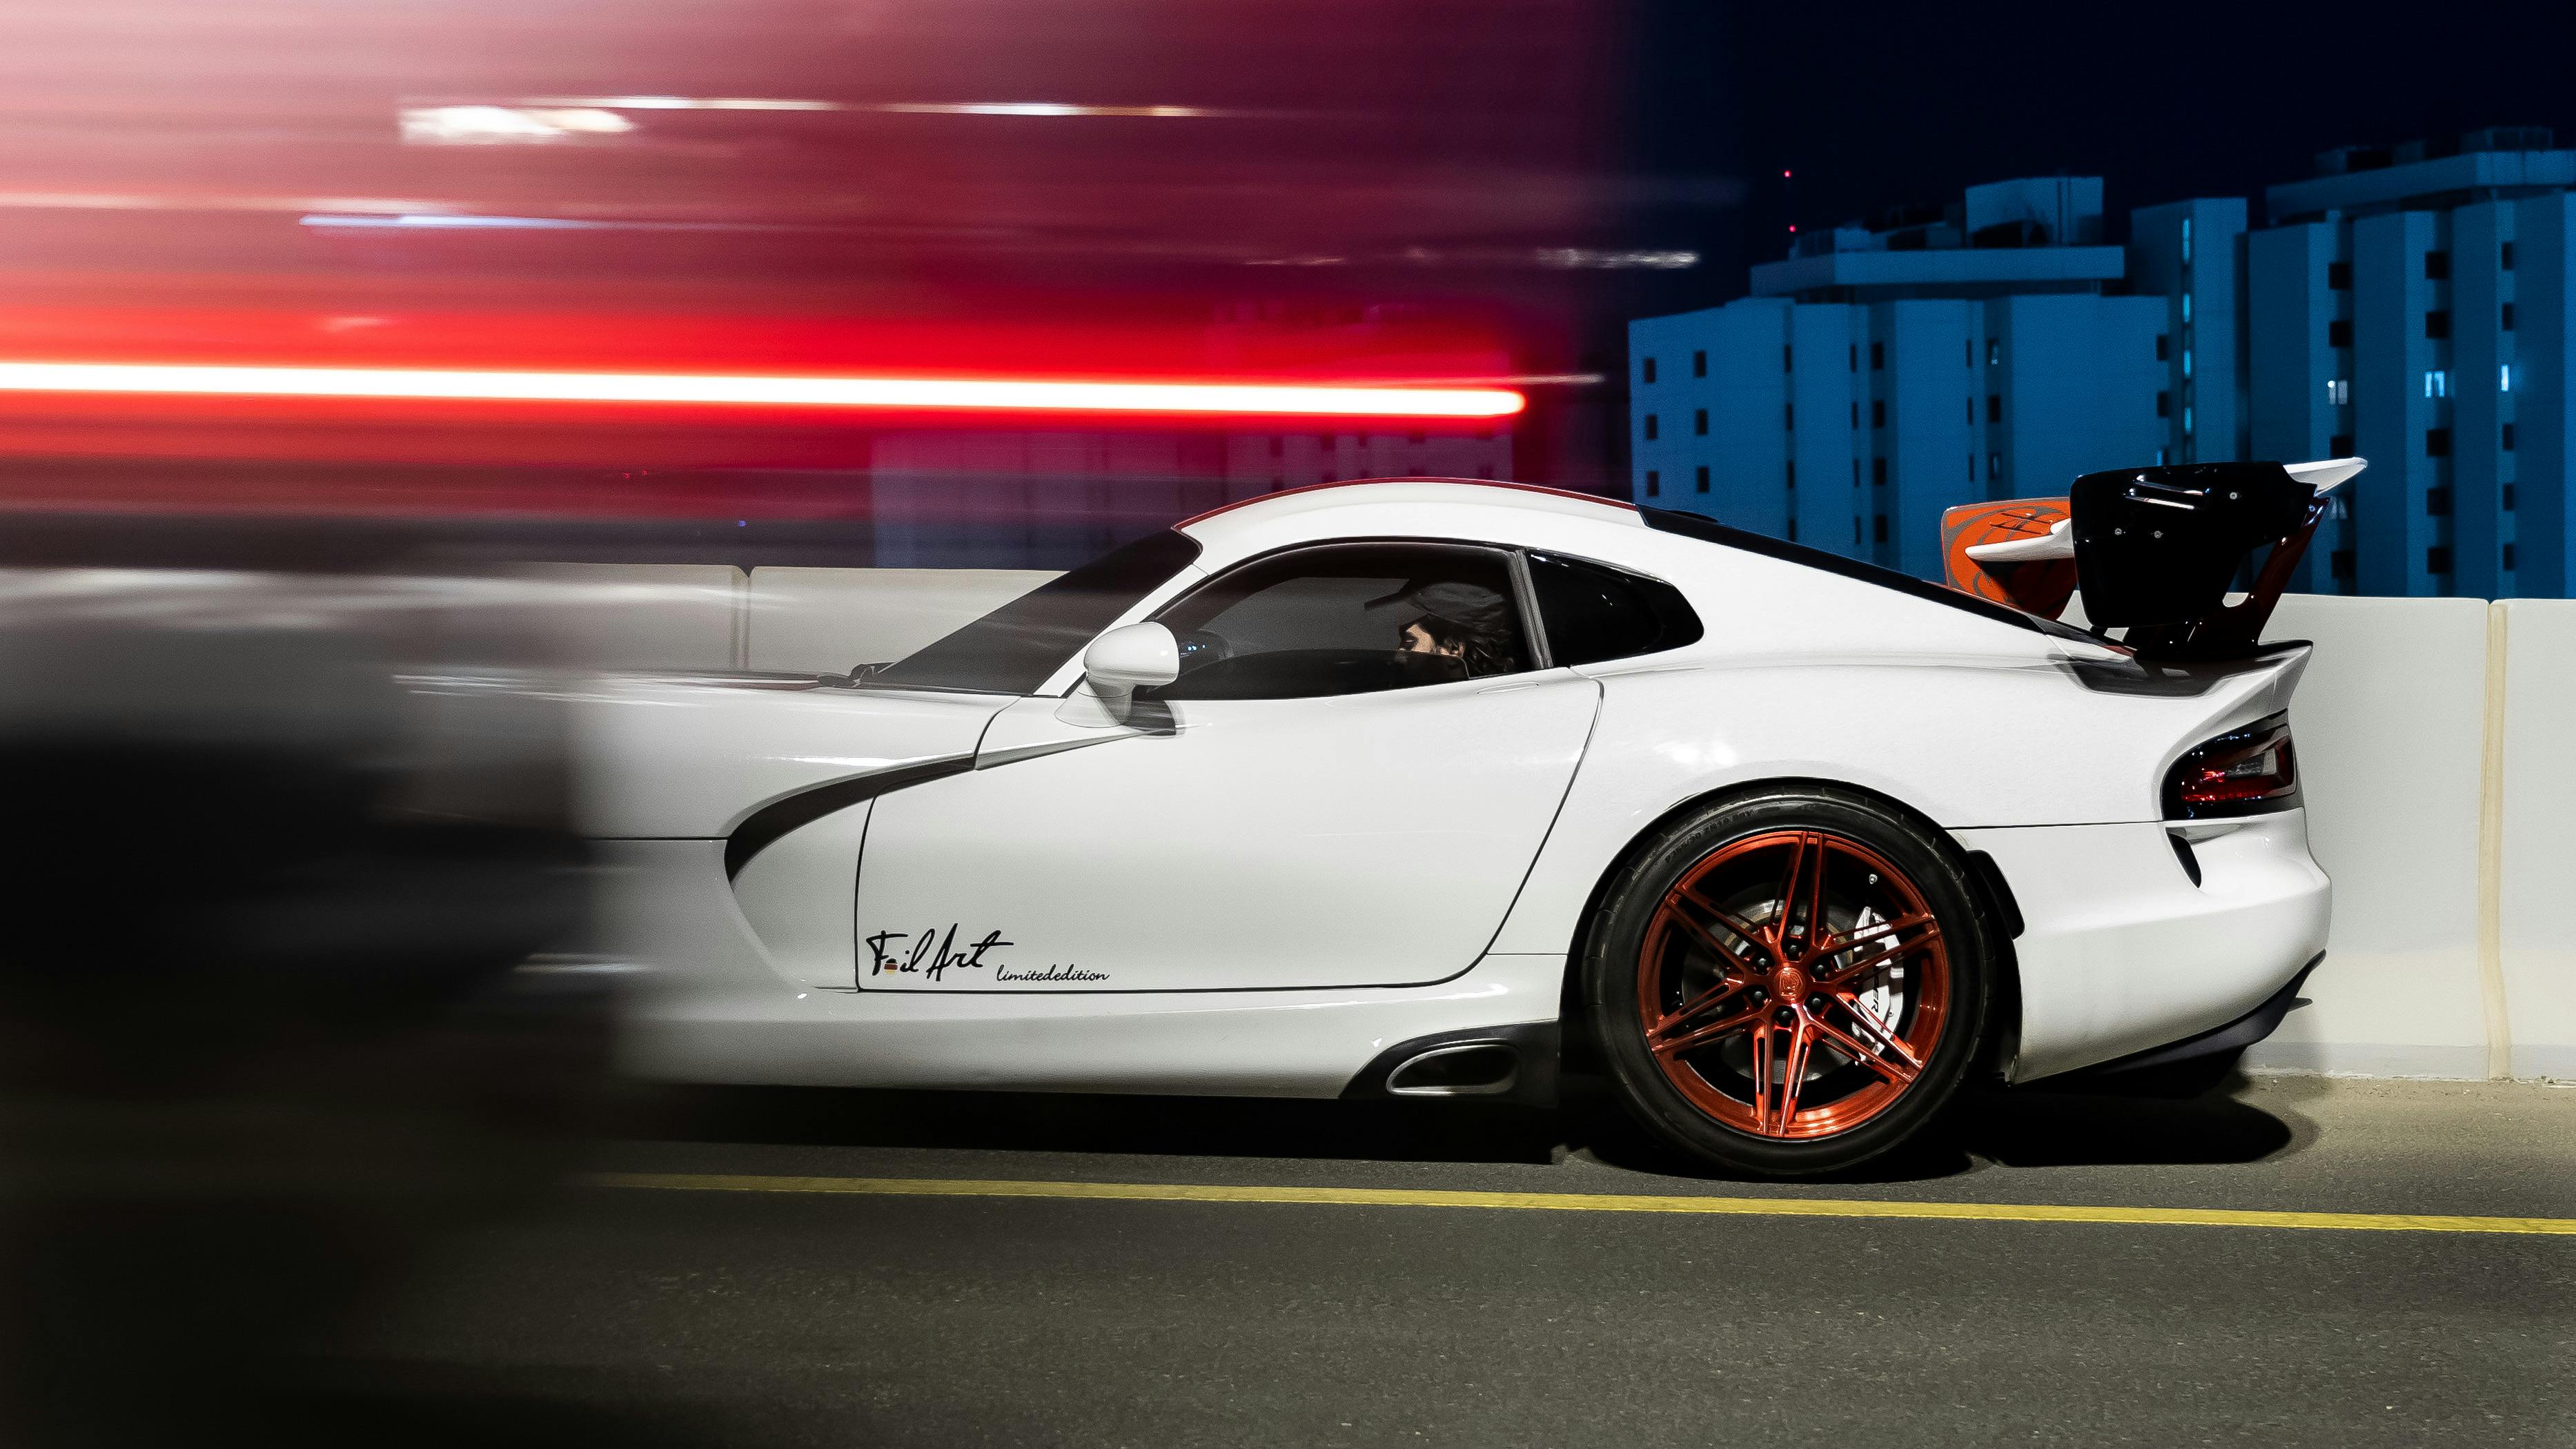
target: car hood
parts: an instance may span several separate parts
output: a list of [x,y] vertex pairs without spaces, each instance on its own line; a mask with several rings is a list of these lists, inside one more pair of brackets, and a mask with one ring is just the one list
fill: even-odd
[[723,838],[762,807],[817,787],[904,767],[972,757],[985,726],[1010,701],[1010,696],[838,687],[782,676],[601,676],[569,694],[573,706],[580,830],[592,838]]

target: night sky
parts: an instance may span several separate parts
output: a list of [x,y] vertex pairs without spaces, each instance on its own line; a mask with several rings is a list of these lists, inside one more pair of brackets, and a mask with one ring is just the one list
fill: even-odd
[[[1682,286],[1701,304],[1743,294],[1743,264],[1779,256],[1790,220],[1806,229],[1864,217],[1896,203],[1948,201],[1969,183],[2057,172],[2104,175],[2115,240],[2130,208],[2195,195],[2247,195],[2259,226],[2262,187],[2310,174],[2313,153],[2340,144],[2386,144],[2492,125],[2552,125],[2562,145],[2576,145],[2576,2],[2515,0],[2510,3],[2142,5],[2092,6],[2005,0],[1974,4],[1651,1],[1638,50],[1638,128],[1645,166],[1666,176],[1737,177],[1745,184],[1740,206],[1673,210],[1655,221],[1692,230],[1711,263]],[[1786,198],[1778,175],[1784,166],[1797,173]]]

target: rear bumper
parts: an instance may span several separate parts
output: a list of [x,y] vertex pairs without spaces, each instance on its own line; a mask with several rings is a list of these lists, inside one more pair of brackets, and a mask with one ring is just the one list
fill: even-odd
[[2006,1076],[2017,1083],[2152,1051],[2234,1024],[2275,998],[2325,949],[2332,885],[2308,852],[2302,811],[2190,826],[2201,879],[2195,884],[2162,823],[1963,830],[1954,833],[1963,845],[1994,858],[2026,920],[2014,947],[2020,976],[2021,1030]]
[[2104,1078],[2170,1066],[2184,1062],[2237,1053],[2268,1038],[2300,1001],[2299,991],[2323,958],[2322,952],[2299,971],[2288,984],[2257,1008],[2232,1022],[2183,1040],[2085,1069],[2084,1078]]

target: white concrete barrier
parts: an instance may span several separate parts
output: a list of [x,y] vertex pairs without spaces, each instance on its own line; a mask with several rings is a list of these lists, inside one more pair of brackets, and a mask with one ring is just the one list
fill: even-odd
[[731,669],[745,667],[744,571],[731,565],[679,564],[546,564],[524,570],[529,577],[574,586],[548,615],[558,649],[569,662],[592,668]]
[[1052,571],[1000,570],[877,569],[764,566],[752,571],[746,601],[749,668],[816,673],[845,671],[858,664],[897,660],[1055,576]]
[[2313,853],[2334,881],[2334,910],[2327,958],[2302,992],[2310,1004],[2294,1011],[2277,1034],[2248,1053],[2248,1066],[2262,1069],[2395,1076],[2486,1077],[2490,1039],[2479,962],[2480,846],[2488,604],[2471,599],[2392,599],[2294,595],[2282,599],[2268,635],[2313,640],[2317,650],[2292,702],[2292,719]]
[[2568,911],[2576,902],[2576,600],[2517,600],[2498,604],[2506,646],[2501,723],[2502,769],[2497,794],[2502,816],[2496,844],[2497,977],[2506,1010],[2510,1076],[2576,1080],[2576,934]]

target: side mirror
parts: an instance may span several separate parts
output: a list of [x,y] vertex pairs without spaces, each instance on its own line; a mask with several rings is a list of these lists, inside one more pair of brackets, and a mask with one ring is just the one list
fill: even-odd
[[1149,621],[1123,626],[1103,634],[1090,645],[1083,658],[1084,677],[1091,692],[1106,701],[1123,703],[1136,689],[1169,684],[1179,673],[1179,643],[1164,624]]
[[[1133,695],[1137,689],[1170,683],[1179,673],[1179,646],[1172,632],[1160,623],[1144,622],[1117,628],[1097,638],[1083,654],[1084,678],[1057,711],[1057,719],[1080,728],[1146,728],[1168,724],[1168,706],[1140,704]],[[1150,721],[1139,725],[1142,716]]]

